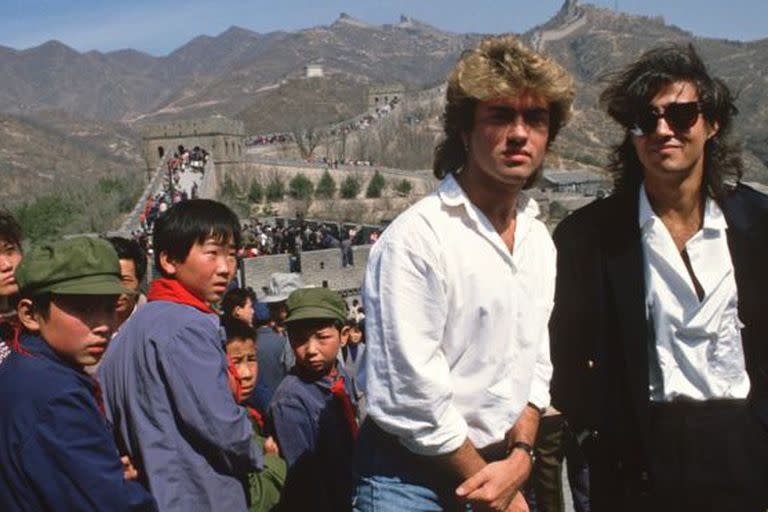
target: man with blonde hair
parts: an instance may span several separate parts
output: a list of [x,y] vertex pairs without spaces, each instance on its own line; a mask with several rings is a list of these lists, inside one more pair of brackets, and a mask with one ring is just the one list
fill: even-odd
[[359,478],[353,505],[357,511],[451,510],[471,505],[474,510],[528,510],[519,489],[531,472],[534,442],[541,409],[549,404],[550,363],[547,324],[552,306],[555,276],[555,249],[545,226],[537,219],[538,205],[522,191],[532,185],[541,169],[548,146],[569,117],[574,93],[572,78],[554,61],[529,49],[513,36],[490,37],[462,56],[449,78],[444,119],[445,136],[435,150],[434,172],[442,181],[437,191],[404,212],[386,230],[371,251],[363,290],[368,342],[360,377],[368,402],[368,420],[363,424],[358,449]]

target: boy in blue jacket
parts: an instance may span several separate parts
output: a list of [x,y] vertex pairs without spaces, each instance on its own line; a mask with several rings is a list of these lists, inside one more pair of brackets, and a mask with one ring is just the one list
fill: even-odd
[[125,479],[124,468],[105,417],[98,384],[83,371],[83,367],[98,362],[108,343],[116,324],[115,306],[118,296],[127,291],[120,285],[120,269],[116,253],[107,241],[90,238],[76,238],[33,249],[16,269],[15,278],[19,287],[18,318],[24,330],[19,348],[0,351],[0,511],[125,511],[156,510],[152,496],[138,483]]
[[353,465],[354,443],[357,435],[356,408],[350,380],[339,363],[338,356],[340,348],[346,341],[349,329],[345,324],[346,312],[343,300],[339,294],[326,288],[303,288],[291,293],[287,301],[288,316],[286,322],[290,344],[296,357],[296,364],[277,388],[269,408],[269,432],[274,434],[281,452],[289,466],[281,504],[285,511],[343,512],[351,509],[351,497],[354,478]]
[[240,229],[238,217],[223,204],[211,200],[195,199],[175,204],[155,222],[153,237],[156,269],[163,275],[150,285],[147,303],[126,321],[110,345],[99,370],[106,398],[108,415],[112,420],[119,440],[157,501],[161,511],[199,512],[224,511],[243,512],[248,509],[247,473],[263,468],[262,450],[252,436],[252,428],[246,409],[237,404],[228,386],[226,357],[222,346],[219,319],[211,305],[220,302],[235,272],[236,252],[240,245]]

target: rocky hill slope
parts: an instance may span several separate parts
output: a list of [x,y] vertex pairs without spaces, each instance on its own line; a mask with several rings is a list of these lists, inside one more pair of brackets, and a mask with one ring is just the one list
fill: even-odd
[[[477,42],[482,35],[450,33],[406,17],[393,24],[372,25],[343,14],[332,24],[291,32],[258,33],[234,26],[216,37],[200,36],[166,56],[155,57],[132,50],[80,53],[55,40],[25,51],[0,47],[0,161],[3,197],[54,189],[60,184],[116,172],[124,165],[142,168],[135,133],[142,124],[218,113],[243,119],[251,132],[279,130],[302,122],[314,124],[330,123],[364,110],[367,86],[398,83],[413,91],[441,83],[461,52]],[[747,151],[749,178],[768,182],[768,139],[764,127],[768,125],[768,39],[746,42],[702,38],[665,23],[663,19],[628,15],[568,0],[548,22],[521,35],[532,44],[553,55],[575,75],[579,86],[574,120],[559,138],[555,149],[563,157],[588,164],[603,165],[609,146],[617,141],[618,129],[596,107],[603,74],[636,58],[644,50],[663,41],[692,42],[714,70],[738,93],[739,118],[735,128]],[[304,68],[309,64],[322,64],[326,77],[305,81]],[[27,191],[22,185],[29,176],[40,176],[41,186]],[[440,119],[435,115],[421,124],[434,131]],[[62,160],[61,151],[70,155]]]

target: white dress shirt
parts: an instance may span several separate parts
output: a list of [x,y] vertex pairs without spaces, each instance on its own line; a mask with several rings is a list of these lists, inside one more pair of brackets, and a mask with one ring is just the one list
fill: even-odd
[[715,201],[707,196],[702,227],[685,245],[693,272],[704,291],[704,298],[700,301],[689,273],[671,235],[661,220],[652,210],[644,187],[640,187],[639,218],[645,263],[646,304],[651,334],[650,353],[650,398],[654,401],[670,401],[680,398],[699,400],[727,398],[745,398],[749,392],[750,382],[746,371],[741,336],[742,323],[739,319],[737,289],[726,234],[727,225],[723,214]]
[[398,216],[371,250],[364,283],[367,347],[359,378],[368,402],[368,413],[382,429],[394,435],[411,451],[423,455],[445,454],[459,448],[467,436],[479,449],[504,439],[506,431],[514,425],[528,401],[540,407],[548,406],[551,372],[547,326],[553,303],[556,262],[556,251],[545,225],[536,219],[538,204],[523,194],[519,195],[514,247],[512,254],[487,218],[467,197],[451,174],[443,180],[438,190]]

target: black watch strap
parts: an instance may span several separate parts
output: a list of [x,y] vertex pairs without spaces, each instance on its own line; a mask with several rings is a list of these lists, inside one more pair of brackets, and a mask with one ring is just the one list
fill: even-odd
[[512,443],[509,450],[509,453],[516,449],[520,449],[527,453],[530,458],[532,466],[535,462],[535,452],[533,446],[525,442],[521,441],[517,441]]

